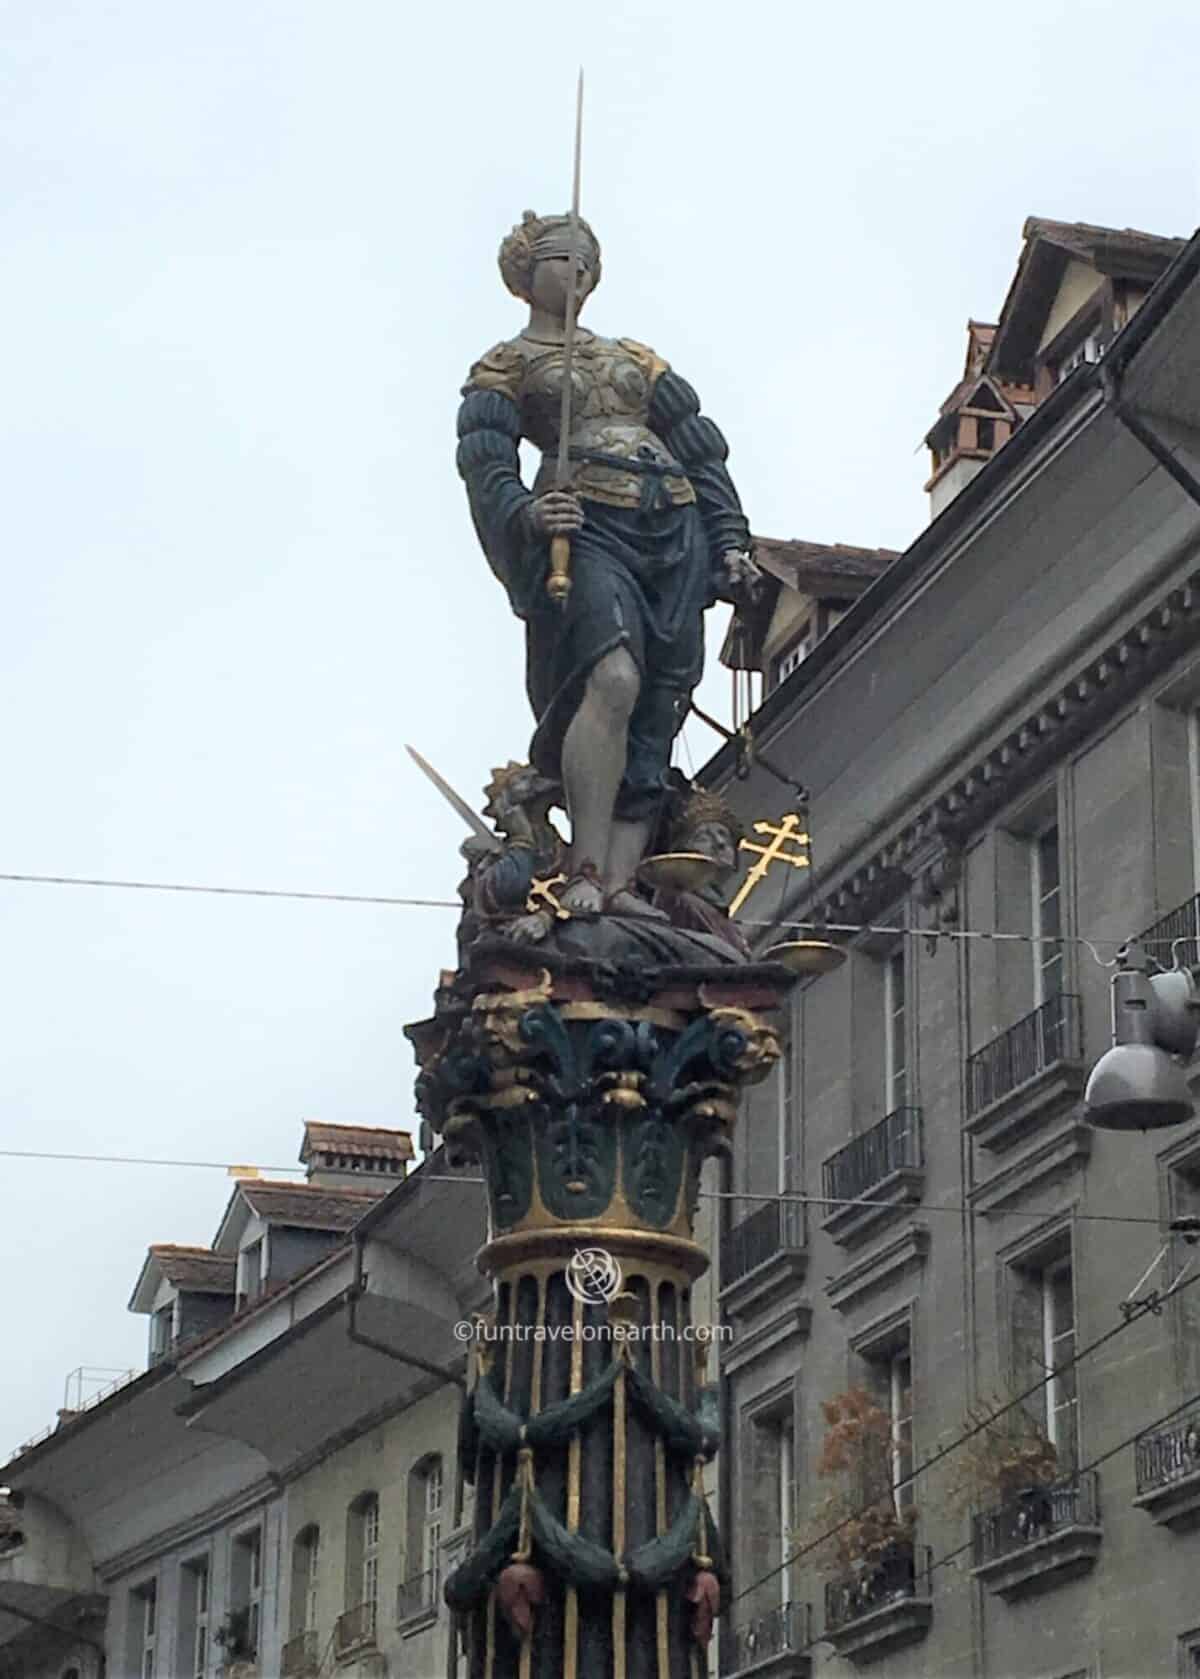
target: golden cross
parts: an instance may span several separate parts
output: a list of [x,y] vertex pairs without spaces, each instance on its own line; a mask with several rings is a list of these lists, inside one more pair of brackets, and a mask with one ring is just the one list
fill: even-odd
[[[760,845],[746,839],[741,839],[739,849],[758,854],[759,860],[752,866],[728,910],[730,917],[734,916],[756,887],[767,875],[773,862],[779,861],[800,869],[809,867],[810,860],[806,850],[809,840],[808,833],[800,830],[801,816],[796,813],[786,813],[777,826],[765,821],[754,822],[753,829],[754,833],[771,837],[768,844]],[[784,848],[790,844],[800,848],[795,853]]]
[[559,873],[552,876],[533,880],[527,899],[526,908],[528,912],[533,913],[543,909],[549,909],[557,919],[569,919],[569,914],[562,906],[555,892],[555,888],[564,885],[569,877],[564,873]]

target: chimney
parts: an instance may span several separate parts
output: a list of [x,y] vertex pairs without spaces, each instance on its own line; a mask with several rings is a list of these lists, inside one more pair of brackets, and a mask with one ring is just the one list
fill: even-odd
[[1016,385],[987,373],[988,357],[996,331],[995,325],[968,321],[968,345],[963,376],[942,406],[939,418],[924,440],[930,450],[932,471],[925,488],[930,498],[931,520],[982,470],[1035,405],[1033,389]]
[[304,1126],[304,1138],[299,1157],[306,1168],[306,1179],[311,1184],[324,1187],[388,1187],[403,1180],[414,1152],[411,1134],[406,1130],[371,1127],[345,1126],[307,1120]]

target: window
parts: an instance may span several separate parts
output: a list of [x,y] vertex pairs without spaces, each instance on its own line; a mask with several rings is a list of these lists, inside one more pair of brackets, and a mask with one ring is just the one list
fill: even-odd
[[909,1347],[892,1355],[888,1365],[889,1413],[891,1423],[893,1503],[898,1512],[913,1504],[913,1403],[912,1364]]
[[378,1498],[369,1501],[363,1512],[363,1549],[361,1603],[369,1608],[368,1619],[373,1630],[378,1600],[379,1576],[379,1545],[380,1523]]
[[183,1564],[180,1575],[180,1598],[177,1643],[177,1672],[186,1679],[206,1679],[209,1653],[209,1619],[210,1575],[208,1558],[201,1558]]
[[992,451],[995,446],[995,422],[991,419],[977,419],[977,448],[981,451]]
[[1099,327],[1088,332],[1072,349],[1063,356],[1057,367],[1057,381],[1061,382],[1077,367],[1086,363],[1097,363],[1102,355]]
[[885,1478],[883,1462],[863,1461],[858,1494],[864,1504],[883,1501],[889,1492],[898,1514],[914,1504],[914,1402],[911,1315],[907,1307],[880,1325],[875,1325],[850,1343],[853,1351],[864,1361],[865,1369],[859,1382],[888,1420],[888,1448]]
[[743,1538],[742,1562],[748,1578],[771,1577],[763,1608],[786,1607],[793,1601],[795,1590],[792,1568],[784,1565],[795,1547],[797,1520],[795,1488],[798,1470],[793,1416],[794,1396],[789,1382],[763,1403],[741,1414],[739,1433],[742,1473],[735,1478],[735,1493]]
[[1059,941],[1062,930],[1059,834],[1056,826],[1047,829],[1033,841],[1031,849],[1031,877],[1033,912],[1033,932],[1036,942],[1033,947],[1035,1004],[1039,1006],[1063,992],[1063,945]]
[[799,635],[774,659],[774,686],[781,684],[807,657],[811,651],[814,641],[812,621],[808,620]]
[[794,1422],[790,1411],[755,1420],[756,1460],[763,1475],[762,1488],[766,1505],[765,1512],[768,1544],[764,1554],[766,1568],[778,1569],[780,1604],[785,1607],[792,1601],[793,1586],[790,1567],[781,1567],[795,1545],[795,1481],[796,1475]]
[[359,1610],[354,1631],[357,1640],[371,1640],[375,1635],[379,1594],[380,1510],[378,1495],[369,1491],[361,1495],[351,1507],[347,1533],[346,1601],[348,1610]]
[[263,1241],[261,1238],[242,1250],[240,1265],[241,1273],[241,1285],[240,1294],[242,1303],[250,1302],[257,1298],[262,1290],[264,1274],[263,1253]]
[[1075,1355],[1076,1331],[1073,1266],[1068,1239],[1060,1238],[1038,1258],[1011,1267],[1014,1378],[1020,1391],[1045,1378],[1041,1392],[1027,1400],[1028,1408],[1055,1449],[1062,1474],[1070,1475],[1078,1462],[1078,1410],[1075,1368],[1061,1369]]
[[777,1100],[778,1174],[776,1188],[778,1193],[783,1194],[796,1191],[800,1184],[796,1132],[794,1117],[794,1078],[790,1044],[783,1043],[781,1057],[774,1071]]
[[440,1583],[440,1552],[442,1520],[443,1477],[442,1460],[438,1458],[432,1461],[424,1477],[424,1521],[422,1571],[428,1575],[430,1583],[430,1601],[436,1601]]
[[151,1580],[140,1585],[129,1593],[128,1639],[129,1671],[136,1673],[143,1679],[150,1679],[155,1670],[157,1631],[157,1581]]
[[406,1528],[406,1575],[401,1594],[401,1618],[437,1608],[440,1599],[445,1483],[443,1460],[436,1454],[421,1460],[412,1467],[408,1478]]
[[[781,1563],[794,1547],[794,1493],[795,1477],[794,1424],[790,1416],[777,1421],[779,1477],[779,1527],[781,1538]],[[791,1597],[791,1568],[783,1568],[780,1576],[782,1605],[787,1606]]]
[[902,949],[888,958],[884,970],[885,1056],[885,1112],[893,1112],[908,1105],[905,953]]
[[312,1528],[306,1548],[307,1553],[304,1586],[304,1630],[315,1630],[317,1626],[319,1567],[319,1529]]
[[[1188,1217],[1200,1217],[1200,1142],[1192,1138],[1169,1151],[1165,1175],[1165,1218],[1169,1222]],[[1183,1288],[1172,1298],[1172,1320],[1178,1374],[1183,1391],[1195,1391],[1200,1380],[1200,1286]],[[1177,1231],[1171,1237],[1168,1276],[1163,1279],[1169,1287],[1183,1283],[1185,1271],[1191,1278],[1200,1264],[1200,1247]]]
[[318,1589],[320,1558],[320,1530],[314,1523],[301,1530],[294,1543],[292,1557],[292,1586],[290,1604],[290,1635],[295,1638],[306,1632],[316,1632],[318,1625]]
[[234,1541],[231,1576],[231,1609],[238,1622],[236,1630],[239,1642],[251,1656],[258,1654],[262,1588],[262,1538],[260,1529],[256,1528],[236,1537]]
[[154,1312],[151,1321],[150,1357],[152,1363],[156,1363],[169,1354],[174,1337],[174,1324],[175,1304],[171,1302]]

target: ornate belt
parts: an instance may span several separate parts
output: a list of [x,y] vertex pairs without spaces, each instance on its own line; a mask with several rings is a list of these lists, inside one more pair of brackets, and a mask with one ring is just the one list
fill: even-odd
[[639,511],[645,515],[672,509],[675,504],[666,486],[666,478],[686,479],[686,475],[678,463],[661,461],[650,455],[641,453],[631,456],[619,456],[600,451],[571,446],[568,451],[569,458],[588,464],[593,464],[642,475],[642,482]]

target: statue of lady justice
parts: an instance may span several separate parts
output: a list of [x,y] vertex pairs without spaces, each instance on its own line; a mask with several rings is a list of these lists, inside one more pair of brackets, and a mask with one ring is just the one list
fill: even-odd
[[[716,599],[737,600],[754,582],[749,530],[726,465],[727,445],[689,385],[652,350],[632,340],[606,338],[580,329],[572,335],[568,485],[555,484],[565,348],[572,292],[579,308],[601,278],[600,247],[587,222],[578,222],[577,275],[572,287],[570,217],[526,214],[500,247],[499,266],[508,289],[531,306],[524,331],[488,351],[470,370],[458,419],[458,461],[481,546],[527,632],[527,690],[537,722],[529,757],[536,770],[562,784],[573,832],[560,904],[573,914],[658,915],[633,888],[633,878],[665,799],[671,750],[703,667],[703,613]],[[564,535],[570,539],[570,588],[561,603],[548,592],[551,541]],[[526,438],[544,452],[532,491],[520,479],[518,444]]]

